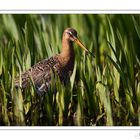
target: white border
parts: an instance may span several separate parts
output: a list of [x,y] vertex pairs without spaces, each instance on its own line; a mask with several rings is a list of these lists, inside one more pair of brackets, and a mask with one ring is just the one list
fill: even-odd
[[44,11],[49,10],[52,12],[51,10],[88,10],[109,10],[112,12],[112,10],[132,10],[130,11],[136,10],[140,10],[140,4],[139,0],[85,0],[87,1],[83,0],[0,0],[0,9],[4,11],[13,10],[25,10],[30,11],[31,9],[35,11],[44,10]]
[[0,133],[1,139],[12,140],[10,139],[17,140],[24,140],[28,139],[35,140],[72,140],[106,140],[104,139],[111,140],[139,140],[140,138],[140,130],[117,130],[117,131],[112,129],[110,130],[106,129],[102,130],[93,130],[85,129],[84,131],[82,130],[71,129],[71,131],[67,130],[68,129],[63,129],[63,131],[59,129],[57,130],[39,130],[41,129],[35,130],[31,130],[27,129],[23,131],[24,130],[18,129],[13,131],[13,129],[11,130],[4,131],[6,130],[4,130],[0,131]]
[[[140,14],[140,7],[139,0],[85,0],[87,1],[81,0],[0,0],[0,14],[35,14]],[[11,127],[5,126],[6,127],[1,126],[0,129],[0,135],[1,139],[5,139],[12,140],[10,139],[19,140],[25,139],[37,140],[41,139],[60,140],[58,139],[65,140],[72,140],[77,139],[82,140],[89,139],[87,140],[93,139],[104,140],[102,139],[113,140],[136,140],[140,139],[140,127],[136,126],[128,127],[124,126],[124,127],[105,126],[105,127],[101,126],[91,127],[93,126],[87,127],[77,127],[73,126],[69,127],[46,126],[42,127],[33,127],[23,126],[25,127],[17,126],[16,127],[10,126]]]

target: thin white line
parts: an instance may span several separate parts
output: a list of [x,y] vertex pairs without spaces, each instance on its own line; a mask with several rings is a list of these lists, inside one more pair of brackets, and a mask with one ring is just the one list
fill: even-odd
[[42,126],[37,127],[35,126],[36,127],[23,126],[25,127],[21,126],[11,126],[9,127],[0,127],[0,130],[140,130],[140,127],[138,126],[129,127],[123,126],[125,127],[121,127],[115,126],[117,127],[109,126],[103,126],[105,127],[101,126],[93,126],[95,127],[89,126],[90,127],[86,126],[82,127],[78,126],[69,126],[71,127],[65,126],[67,127],[63,126],[60,127],[56,126],[46,126],[42,127]]
[[4,10],[0,10],[0,13],[3,14],[9,14],[9,13],[13,14],[15,13],[22,14],[26,13],[25,14],[29,13],[28,14],[34,13],[41,14],[140,14],[140,10],[47,10],[39,9],[33,10],[25,9],[21,10],[23,9],[17,10],[13,10],[15,9],[11,10],[6,9]]

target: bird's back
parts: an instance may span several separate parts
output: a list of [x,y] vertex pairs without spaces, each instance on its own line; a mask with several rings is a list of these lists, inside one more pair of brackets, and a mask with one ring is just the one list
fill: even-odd
[[[21,86],[22,86],[21,88],[25,89],[29,84],[31,80],[32,80],[37,90],[42,92],[43,91],[47,91],[49,86],[50,86],[52,73],[57,73],[60,78],[61,76],[61,65],[58,59],[57,55],[52,57],[51,57],[48,59],[43,60],[31,67],[31,68],[21,75]],[[20,87],[20,76],[15,79],[15,85],[16,87]]]

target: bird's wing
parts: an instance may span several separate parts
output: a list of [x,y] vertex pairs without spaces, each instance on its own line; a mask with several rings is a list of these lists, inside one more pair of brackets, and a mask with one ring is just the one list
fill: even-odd
[[[60,68],[60,64],[58,60],[57,56],[53,56],[55,57],[52,57],[48,59],[43,60],[38,63],[32,67],[24,73],[21,75],[22,87],[23,89],[27,87],[30,81],[32,80],[34,84],[37,89],[41,89],[48,88],[48,86],[49,86],[51,82],[51,78],[52,72],[57,72],[55,73],[59,74]],[[19,81],[20,77],[17,77],[15,80],[15,86],[18,87],[20,86]]]

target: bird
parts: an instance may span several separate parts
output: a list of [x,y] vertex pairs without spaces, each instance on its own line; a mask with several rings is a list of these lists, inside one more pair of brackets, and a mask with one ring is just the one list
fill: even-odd
[[43,92],[48,92],[50,85],[51,87],[52,79],[52,73],[57,75],[62,83],[65,83],[70,77],[72,73],[74,66],[75,57],[74,46],[74,42],[83,49],[86,53],[90,53],[89,51],[82,43],[79,39],[77,35],[77,31],[75,29],[71,28],[66,28],[63,33],[62,38],[62,48],[60,53],[53,56],[47,59],[42,60],[23,73],[15,79],[15,86],[16,88],[20,87],[23,89],[25,89],[29,84],[31,80],[32,79],[38,94],[45,93]]

